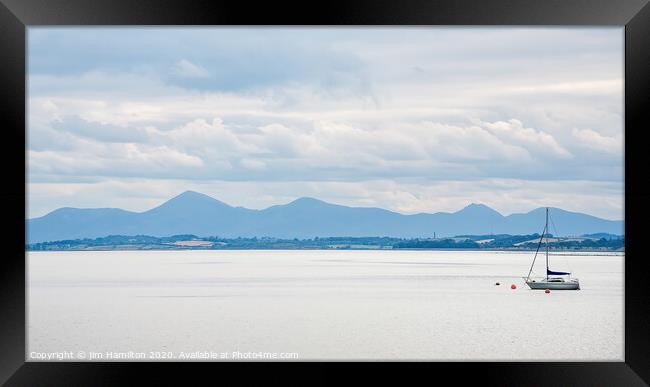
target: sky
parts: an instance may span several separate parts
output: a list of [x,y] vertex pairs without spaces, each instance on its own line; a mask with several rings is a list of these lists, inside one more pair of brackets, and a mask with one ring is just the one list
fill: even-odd
[[615,220],[623,219],[624,204],[623,87],[623,28],[466,28],[454,27],[314,28],[310,27],[112,28],[29,27],[28,31],[27,218],[37,217],[61,207],[97,208],[116,207],[134,211],[145,211],[186,190],[202,192],[231,205],[260,209],[306,196],[344,205],[384,208],[407,214],[458,210],[471,203],[483,203],[506,215],[549,205]]

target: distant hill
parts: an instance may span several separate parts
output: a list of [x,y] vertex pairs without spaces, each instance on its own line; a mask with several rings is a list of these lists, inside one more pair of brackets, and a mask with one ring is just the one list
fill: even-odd
[[[44,216],[27,220],[28,243],[70,239],[105,237],[109,235],[148,235],[161,237],[182,234],[193,234],[199,236],[218,236],[226,238],[247,237],[264,237],[289,238],[385,236],[404,238],[419,238],[436,236],[450,236],[464,234],[526,234],[541,233],[544,223],[544,208],[538,208],[527,213],[504,216],[483,204],[471,204],[459,211],[451,213],[443,212],[428,214],[405,215],[379,208],[350,207],[328,203],[314,198],[301,198],[284,205],[277,205],[261,210],[233,207],[206,195],[191,191],[187,191],[152,209],[140,213],[111,208],[93,209],[60,208]],[[551,228],[551,233],[562,235],[578,235],[604,233],[620,235],[624,233],[624,222],[607,220],[584,214],[551,208],[550,213],[557,231]]]
[[580,236],[587,238],[595,239],[599,239],[603,238],[607,240],[612,240],[621,239],[625,237],[622,235],[617,235],[606,233],[604,233],[600,232],[602,233],[585,234]]

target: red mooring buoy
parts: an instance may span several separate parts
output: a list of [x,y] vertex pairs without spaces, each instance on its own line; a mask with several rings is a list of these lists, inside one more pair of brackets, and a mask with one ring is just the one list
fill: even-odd
[[547,294],[551,292],[550,291],[549,289],[545,289],[545,293]]
[[511,289],[516,289],[516,285],[514,284],[512,284],[511,287]]
[[501,284],[498,282],[497,281],[495,285],[498,286]]

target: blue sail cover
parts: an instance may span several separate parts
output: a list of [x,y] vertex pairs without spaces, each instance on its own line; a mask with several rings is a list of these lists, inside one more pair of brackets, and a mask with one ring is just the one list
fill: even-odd
[[547,275],[569,275],[570,273],[568,272],[552,271],[548,269],[547,270]]

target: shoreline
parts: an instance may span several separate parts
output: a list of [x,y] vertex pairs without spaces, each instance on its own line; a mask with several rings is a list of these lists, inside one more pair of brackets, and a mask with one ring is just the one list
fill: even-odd
[[[461,248],[411,248],[389,249],[375,248],[377,249],[351,248],[331,248],[329,249],[315,248],[284,249],[280,248],[276,249],[262,248],[228,248],[218,249],[196,248],[158,249],[154,248],[150,249],[108,248],[104,249],[99,248],[95,249],[67,249],[35,250],[25,249],[25,253],[38,252],[89,252],[98,251],[102,252],[113,251],[125,251],[129,252],[140,251],[302,251],[306,250],[313,251],[378,251],[386,252],[391,251],[465,251],[472,252],[476,251],[495,252],[519,252],[523,253],[528,252],[534,252],[534,249],[491,249]],[[549,250],[549,254],[554,253],[602,253],[607,256],[616,255],[624,256],[626,251],[614,250],[580,249],[558,249],[556,250]],[[563,255],[580,255],[578,254],[560,254]]]

